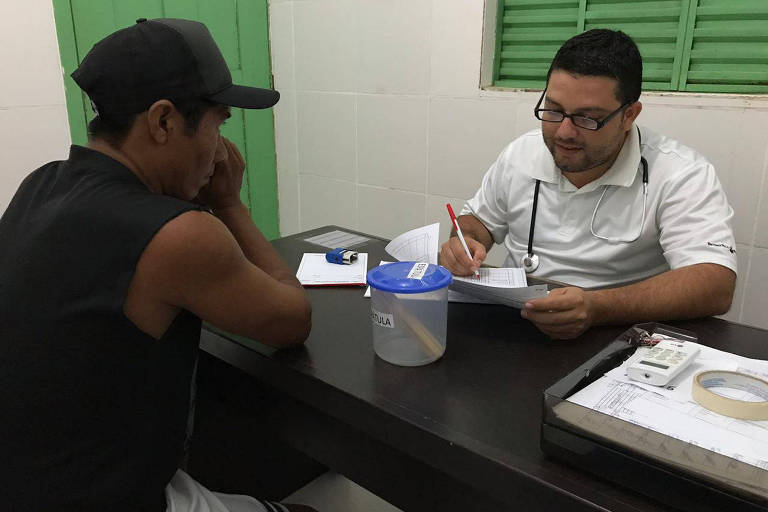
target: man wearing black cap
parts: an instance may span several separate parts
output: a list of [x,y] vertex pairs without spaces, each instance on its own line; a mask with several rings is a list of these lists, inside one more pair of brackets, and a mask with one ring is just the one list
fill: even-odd
[[236,146],[218,133],[231,107],[269,108],[280,98],[276,91],[233,85],[226,64],[204,24],[173,19],[143,20],[98,42],[72,76],[88,95],[98,115],[89,126],[91,137],[87,147],[73,146],[68,159],[47,164],[26,177],[0,221],[0,473],[2,510],[155,511],[306,510],[310,508],[259,502],[252,498],[211,493],[177,468],[184,454],[202,318],[222,328],[280,348],[301,343],[309,334],[311,310],[299,282],[252,222],[239,194],[245,164]]

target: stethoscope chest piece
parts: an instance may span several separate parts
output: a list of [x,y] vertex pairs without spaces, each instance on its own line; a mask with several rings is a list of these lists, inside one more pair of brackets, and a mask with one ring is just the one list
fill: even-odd
[[524,269],[526,273],[531,273],[536,271],[539,266],[539,256],[536,254],[525,254],[521,259],[521,265],[523,269]]

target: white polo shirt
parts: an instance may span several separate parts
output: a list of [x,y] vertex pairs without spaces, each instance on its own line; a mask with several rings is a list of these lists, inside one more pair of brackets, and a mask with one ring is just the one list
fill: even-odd
[[[643,213],[643,191],[640,140],[637,130],[633,127],[612,167],[600,178],[578,189],[559,171],[543,140],[540,129],[529,132],[510,143],[487,172],[477,193],[465,205],[462,214],[474,214],[488,228],[496,243],[503,243],[509,252],[504,266],[521,267],[521,258],[526,254],[536,179],[541,180],[532,250],[540,259],[539,267],[533,275],[587,288],[613,286],[641,280],[669,270],[700,263],[717,263],[736,272],[735,243],[730,223],[733,213],[712,165],[695,151],[675,141],[642,128],[642,154],[648,162],[648,187],[645,221],[640,232]],[[590,229],[592,214],[604,190],[594,221],[593,232],[602,237],[629,240],[640,234],[638,239],[629,243],[603,240],[593,235]]]

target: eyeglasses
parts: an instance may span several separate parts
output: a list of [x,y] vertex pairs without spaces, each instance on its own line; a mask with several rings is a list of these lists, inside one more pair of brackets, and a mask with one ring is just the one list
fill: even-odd
[[584,116],[568,114],[564,112],[556,110],[542,109],[539,108],[544,98],[546,92],[546,88],[543,92],[534,109],[534,114],[537,119],[547,122],[553,122],[557,123],[561,122],[566,118],[570,118],[572,122],[575,126],[589,130],[595,131],[600,129],[617,114],[621,112],[634,102],[631,100],[625,103],[609,114],[601,120],[596,119]]

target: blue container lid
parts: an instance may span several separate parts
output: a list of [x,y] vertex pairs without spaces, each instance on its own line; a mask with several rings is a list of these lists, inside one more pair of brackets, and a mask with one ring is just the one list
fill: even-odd
[[421,278],[407,278],[411,271],[418,262],[400,262],[382,265],[371,269],[367,275],[368,284],[374,288],[388,292],[409,294],[429,292],[443,288],[451,284],[452,280],[452,275],[447,269],[441,266],[430,264]]

